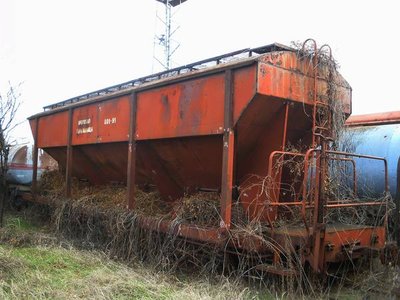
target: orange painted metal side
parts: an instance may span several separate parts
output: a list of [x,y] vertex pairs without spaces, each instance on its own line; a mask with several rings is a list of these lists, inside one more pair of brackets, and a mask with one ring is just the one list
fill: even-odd
[[[257,91],[262,94],[283,99],[287,99],[312,105],[314,102],[314,77],[312,64],[306,59],[302,60],[297,57],[296,53],[279,52],[265,55],[258,64],[258,72]],[[351,89],[347,82],[337,73],[331,74],[333,82],[335,82],[335,97],[341,101],[345,113],[351,114]],[[329,86],[327,82],[330,75],[327,68],[322,67],[318,70],[319,74],[316,85],[317,93],[317,98],[321,99],[327,95]]]
[[256,65],[252,65],[252,66],[240,69],[234,70],[233,75],[233,124],[236,124],[239,118],[243,112],[250,103],[251,99],[253,99],[256,93],[257,84],[256,86],[257,69]]
[[63,111],[65,112],[60,112],[53,115],[49,115],[38,118],[38,124],[37,147],[42,148],[62,146],[66,146],[67,142],[68,120],[68,111]]
[[130,100],[128,95],[123,97],[119,97],[117,101],[113,100],[106,101],[100,103],[98,109],[99,109],[98,118],[99,118],[98,129],[99,141],[104,142],[111,142],[128,141],[129,135],[130,113]]
[[164,198],[173,200],[183,195],[184,192],[193,193],[199,188],[219,189],[221,187],[222,153],[223,144],[221,135],[209,135],[211,136],[192,137],[188,137],[176,139],[162,139],[141,141],[137,142],[136,184],[155,184]]
[[72,144],[75,145],[88,144],[104,142],[114,142],[127,141],[129,137],[129,122],[130,112],[129,95],[106,101],[79,107],[74,109],[73,113]]
[[72,145],[91,144],[98,142],[98,104],[93,104],[91,105],[83,106],[73,110],[72,127]]
[[260,63],[258,77],[258,92],[265,95],[279,97],[277,98],[290,99],[296,101],[301,101],[307,104],[313,104],[313,78],[304,76],[304,75],[295,73],[287,70],[278,68],[272,65]]
[[237,182],[240,186],[242,193],[240,200],[246,211],[251,219],[259,219],[263,221],[274,220],[276,215],[276,209],[269,207],[266,209],[265,203],[270,202],[274,202],[273,196],[267,188],[269,181],[264,181],[268,172],[268,157],[271,152],[282,148],[282,139],[283,135],[285,106],[283,101],[258,95],[242,115],[237,125],[237,168],[236,172]]
[[224,78],[223,73],[167,86],[138,93],[137,122],[136,139],[140,140],[199,135],[221,134],[223,132],[224,110]]
[[[349,259],[348,255],[353,256],[355,258],[363,253],[357,253],[357,251],[364,249],[368,250],[368,248],[373,249],[383,249],[385,245],[385,227],[374,227],[376,228],[363,227],[365,228],[353,229],[352,228],[339,230],[328,230],[325,234],[324,250],[325,250],[323,261],[328,262],[332,262],[341,261]],[[331,250],[330,245],[334,245]]]
[[[124,142],[119,142],[117,143],[91,144],[87,145],[77,145],[73,146],[72,168],[72,176],[81,179],[88,180],[90,184],[99,185],[114,183],[125,184],[127,176],[127,161],[128,143]],[[67,147],[54,147],[45,149],[47,153],[57,160],[62,169],[66,169],[67,153]]]

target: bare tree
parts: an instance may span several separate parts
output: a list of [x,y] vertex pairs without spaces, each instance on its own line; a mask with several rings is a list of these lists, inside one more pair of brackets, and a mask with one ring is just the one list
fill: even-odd
[[5,96],[0,93],[0,227],[4,226],[3,225],[3,217],[6,198],[7,192],[7,183],[8,159],[10,142],[10,134],[13,129],[18,125],[15,121],[16,114],[20,106],[20,102],[19,99],[20,95],[14,87],[10,84],[9,88]]

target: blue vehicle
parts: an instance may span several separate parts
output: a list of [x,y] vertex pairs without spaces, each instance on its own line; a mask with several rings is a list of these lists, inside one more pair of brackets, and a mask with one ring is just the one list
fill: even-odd
[[[346,132],[343,138],[342,143],[343,150],[360,154],[378,156],[386,159],[388,167],[388,177],[389,191],[394,201],[396,207],[393,211],[391,218],[391,222],[393,227],[393,237],[400,247],[400,111],[396,112],[378,113],[372,114],[351,116],[346,123]],[[357,176],[359,195],[368,194],[378,196],[384,189],[385,184],[383,179],[384,169],[382,164],[369,160],[355,159],[358,171]]]
[[[11,204],[19,208],[22,204],[27,195],[30,195],[31,189],[33,169],[32,152],[34,146],[30,143],[25,143],[23,144],[18,144],[10,148],[8,159],[8,164],[7,179]],[[38,179],[45,170],[53,170],[57,168],[57,162],[42,150],[39,150],[38,157]]]

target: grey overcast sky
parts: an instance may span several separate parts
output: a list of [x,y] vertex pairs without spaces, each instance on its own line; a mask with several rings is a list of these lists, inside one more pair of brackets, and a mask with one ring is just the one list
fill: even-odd
[[[162,28],[156,20],[156,10],[163,15],[163,5],[153,0],[116,0],[112,1],[90,0],[0,0],[0,91],[5,92],[9,80],[14,84],[24,82],[21,89],[23,105],[19,113],[20,121],[42,110],[42,106],[84,93],[129,80],[158,71],[153,62],[153,46],[154,34]],[[400,61],[395,55],[400,50],[400,22],[398,1],[349,1],[295,0],[279,1],[257,0],[189,0],[175,10],[174,21],[180,27],[173,37],[181,43],[173,58],[175,66],[246,47],[254,47],[277,42],[289,45],[291,41],[302,41],[310,37],[316,39],[319,44],[328,43],[333,50],[333,55],[341,66],[340,71],[353,88],[353,114],[399,110],[400,102],[398,90]],[[20,137],[31,136],[26,122],[14,134]]]

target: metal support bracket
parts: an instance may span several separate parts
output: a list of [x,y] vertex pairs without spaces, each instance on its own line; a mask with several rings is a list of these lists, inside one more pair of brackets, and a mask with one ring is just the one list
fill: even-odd
[[128,209],[134,209],[135,205],[135,186],[136,164],[136,141],[135,137],[136,129],[136,122],[137,100],[137,96],[135,92],[131,94],[130,117],[129,137],[128,148],[128,155],[127,178],[127,205]]

